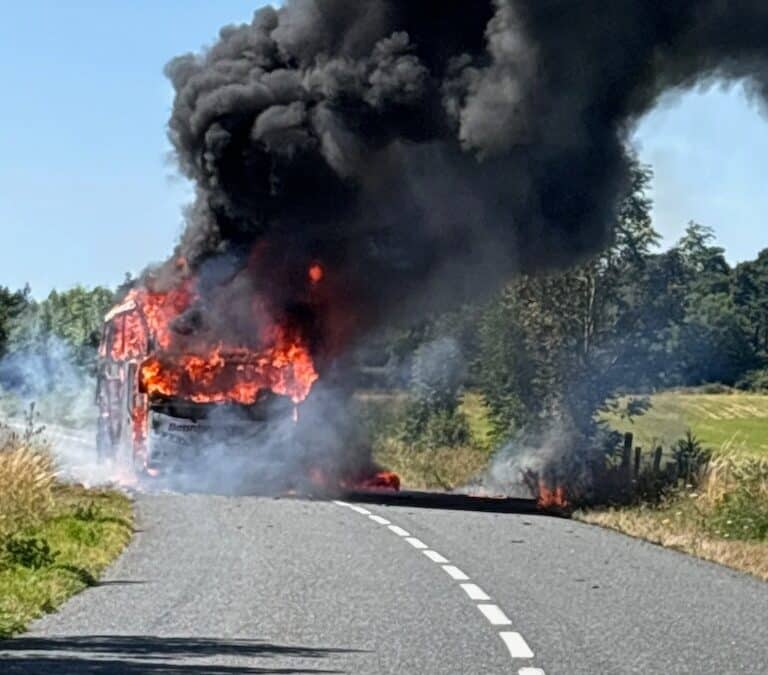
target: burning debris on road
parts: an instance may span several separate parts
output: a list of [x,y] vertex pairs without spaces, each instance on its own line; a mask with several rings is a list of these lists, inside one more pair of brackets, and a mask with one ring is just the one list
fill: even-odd
[[102,437],[117,443],[124,431],[110,419],[120,396],[109,394],[116,382],[135,377],[139,388],[129,403],[140,466],[152,466],[146,448],[151,401],[160,401],[172,417],[177,402],[196,424],[211,417],[212,404],[254,408],[280,397],[307,411],[318,472],[329,456],[336,476],[360,475],[361,458],[343,413],[345,359],[352,348],[383,327],[487,294],[516,272],[541,270],[574,263],[610,242],[617,206],[629,180],[628,133],[664,91],[710,78],[746,78],[755,92],[766,93],[768,10],[762,2],[577,3],[522,0],[411,2],[404,0],[288,0],[282,9],[259,9],[250,24],[222,28],[218,41],[204,52],[176,57],[165,69],[176,91],[168,132],[182,173],[196,183],[196,199],[187,212],[187,227],[170,262],[149,271],[108,319],[102,353]]

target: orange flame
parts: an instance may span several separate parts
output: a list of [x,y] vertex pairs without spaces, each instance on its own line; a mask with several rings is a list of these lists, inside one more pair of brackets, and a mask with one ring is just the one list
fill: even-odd
[[[289,396],[296,405],[306,398],[318,376],[309,349],[301,336],[278,325],[272,324],[261,330],[261,347],[257,349],[220,342],[210,345],[188,347],[172,330],[173,322],[198,299],[194,278],[185,278],[177,287],[164,292],[153,291],[143,287],[132,290],[121,305],[111,312],[115,325],[108,348],[113,359],[119,361],[140,360],[139,377],[140,389],[150,397],[177,397],[199,403],[229,403],[254,404],[262,391],[269,390],[279,395]],[[257,302],[253,307],[263,315],[263,305]],[[138,434],[139,421],[135,425]]]
[[324,270],[322,266],[316,263],[314,263],[309,267],[308,274],[309,279],[312,284],[316,284],[323,280],[324,276]]
[[569,504],[566,494],[565,487],[561,485],[551,488],[540,480],[539,484],[537,504],[541,508],[567,508]]

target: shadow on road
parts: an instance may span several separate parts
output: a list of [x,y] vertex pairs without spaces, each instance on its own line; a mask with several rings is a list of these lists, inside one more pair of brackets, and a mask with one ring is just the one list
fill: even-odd
[[[365,653],[364,650],[308,647],[279,645],[253,640],[140,636],[75,636],[45,638],[29,637],[0,642],[0,671],[5,675],[70,675],[75,673],[87,675],[196,675],[282,673],[340,673],[345,671],[307,667],[305,663],[283,665],[286,659],[306,660],[327,658],[339,654]],[[281,658],[281,665],[227,665],[254,659],[267,659]],[[212,663],[212,659],[223,660],[228,664]]]

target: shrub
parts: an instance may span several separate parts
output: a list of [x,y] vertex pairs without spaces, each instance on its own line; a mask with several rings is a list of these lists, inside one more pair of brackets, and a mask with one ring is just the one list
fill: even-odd
[[702,445],[689,428],[686,433],[686,436],[678,441],[673,447],[673,455],[677,463],[678,471],[678,477],[684,480],[686,484],[698,485],[702,478],[712,454],[711,450],[703,447]]

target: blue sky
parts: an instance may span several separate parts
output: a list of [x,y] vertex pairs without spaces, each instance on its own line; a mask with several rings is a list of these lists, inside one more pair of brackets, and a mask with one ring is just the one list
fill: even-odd
[[[258,3],[253,0],[134,0],[127,2],[96,0],[29,0],[4,4],[0,35],[0,79],[4,92],[0,115],[0,285],[19,287],[29,281],[36,296],[43,296],[53,287],[118,283],[126,271],[138,272],[146,263],[163,258],[171,249],[182,227],[181,207],[190,197],[189,185],[179,179],[169,161],[165,127],[172,100],[172,90],[162,74],[163,65],[173,56],[211,43],[224,23],[248,21]],[[690,94],[668,103],[644,120],[635,137],[643,160],[654,165],[655,222],[668,243],[674,240],[691,218],[714,227],[732,262],[753,257],[760,248],[768,247],[768,122],[737,88]]]

